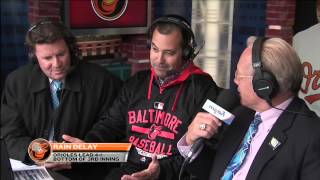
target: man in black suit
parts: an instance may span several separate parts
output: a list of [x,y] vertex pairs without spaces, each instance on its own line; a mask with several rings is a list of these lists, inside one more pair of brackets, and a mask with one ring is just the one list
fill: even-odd
[[[223,132],[223,136],[216,148],[209,147],[206,142],[199,154],[195,153],[197,157],[193,158],[187,169],[201,179],[256,180],[282,180],[286,179],[295,180],[320,179],[320,119],[306,106],[305,102],[297,97],[303,74],[302,67],[299,58],[290,45],[283,40],[278,38],[265,39],[260,38],[246,48],[242,54],[238,63],[234,81],[238,86],[242,106],[233,112],[236,118],[227,130]],[[188,148],[200,137],[210,139],[217,134],[218,127],[221,125],[216,118],[207,119],[208,113],[199,113],[190,125],[186,134],[178,143],[180,153],[185,157],[188,153]],[[254,131],[257,131],[252,136],[248,149],[244,156],[237,156],[243,148],[248,134]],[[260,115],[260,124],[257,125],[257,129],[253,130],[249,127],[255,115]]]
[[[122,81],[110,72],[98,65],[81,61],[81,55],[76,42],[76,38],[71,32],[63,23],[46,18],[38,22],[30,27],[26,35],[26,45],[29,51],[30,62],[10,73],[6,79],[1,99],[1,106],[0,137],[5,140],[10,158],[26,162],[27,163],[33,163],[28,155],[28,147],[32,140],[39,138],[43,138],[52,141],[62,142],[61,135],[67,133],[79,137],[83,137],[99,119],[98,117],[110,107],[115,97],[122,85]],[[74,175],[75,179],[84,178],[80,173],[89,171],[87,167],[83,167],[81,163],[75,164],[67,163],[47,162],[43,165],[48,169],[58,171],[71,177]],[[97,164],[93,170],[100,168]],[[91,173],[90,178],[97,173]]]

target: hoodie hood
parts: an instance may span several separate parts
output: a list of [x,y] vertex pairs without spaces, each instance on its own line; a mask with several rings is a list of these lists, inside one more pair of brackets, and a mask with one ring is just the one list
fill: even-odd
[[[160,86],[160,93],[161,95],[163,91],[169,87],[177,85],[181,85],[180,86],[176,94],[174,103],[172,109],[172,111],[175,111],[176,107],[176,104],[183,90],[184,86],[183,82],[184,82],[190,77],[193,75],[198,74],[207,76],[211,76],[210,75],[199,68],[200,67],[195,66],[193,62],[192,62],[187,65],[187,66],[177,77],[167,83],[164,84]],[[148,95],[147,99],[150,100],[151,98],[152,90],[152,86],[153,80],[158,78],[152,66],[151,69],[151,74],[148,91]]]

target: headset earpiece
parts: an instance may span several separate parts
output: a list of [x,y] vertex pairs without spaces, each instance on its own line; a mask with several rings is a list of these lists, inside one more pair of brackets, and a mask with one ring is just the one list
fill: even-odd
[[[52,29],[48,31],[50,32],[51,30],[51,37],[55,32],[55,36],[63,38],[70,52],[71,58],[71,65],[73,66],[78,64],[79,63],[79,59],[81,56],[80,52],[77,46],[75,37],[71,32],[63,23],[59,21],[55,21],[48,18],[45,18],[30,27],[27,32],[25,45],[27,46],[29,60],[34,63],[38,63],[37,57],[36,57],[35,53],[35,49],[34,49],[37,43],[35,42],[30,42],[35,40],[31,38],[32,34],[36,34],[39,40],[39,36],[42,42],[43,41],[47,41],[46,38],[49,38],[45,35],[43,35],[43,30],[42,28],[47,29]],[[47,30],[44,30],[47,34]],[[52,43],[53,39],[52,41],[48,43]]]
[[189,59],[193,59],[195,49],[194,51],[194,48],[189,45],[185,47],[184,46],[183,53],[184,58]]
[[150,50],[152,41],[152,35],[155,28],[159,23],[172,23],[178,26],[182,29],[183,33],[185,32],[187,37],[188,42],[184,44],[183,51],[183,55],[185,59],[193,59],[194,56],[195,58],[195,49],[197,46],[195,41],[195,37],[193,32],[191,28],[189,23],[183,18],[177,15],[166,15],[168,16],[161,17],[155,20],[151,25],[148,31],[147,38],[147,46]]
[[35,64],[38,63],[37,60],[35,53],[31,50],[28,50],[28,57],[31,62]]
[[275,80],[274,82],[275,77],[271,74],[267,72],[262,72],[262,77],[256,76],[253,77],[253,87],[256,94],[260,97],[268,101],[270,101],[274,94],[275,94],[277,85],[276,84]]
[[148,34],[147,41],[147,48],[150,49],[151,49],[151,37],[150,39]]
[[271,73],[263,69],[261,57],[263,45],[264,41],[268,38],[258,38],[254,43],[252,49],[252,65],[255,71],[252,82],[253,86],[253,88],[256,94],[263,99],[265,99],[270,105],[272,97],[277,93],[278,89],[278,85],[275,76]]

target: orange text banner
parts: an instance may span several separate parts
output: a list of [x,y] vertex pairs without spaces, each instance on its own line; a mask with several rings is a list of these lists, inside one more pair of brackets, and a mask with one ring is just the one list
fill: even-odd
[[50,143],[52,148],[53,153],[54,152],[61,151],[65,152],[68,151],[77,151],[81,152],[85,151],[96,152],[94,151],[101,152],[101,151],[108,152],[127,152],[129,151],[131,147],[131,143]]

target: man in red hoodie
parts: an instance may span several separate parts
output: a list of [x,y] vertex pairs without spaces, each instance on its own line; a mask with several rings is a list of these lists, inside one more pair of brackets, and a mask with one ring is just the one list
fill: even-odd
[[[138,73],[126,82],[111,108],[108,111],[86,136],[84,142],[116,142],[123,141],[132,143],[133,147],[130,152],[127,163],[125,163],[119,168],[112,170],[106,179],[178,179],[179,171],[184,158],[179,154],[176,144],[186,131],[194,116],[199,110],[204,102],[208,97],[214,101],[220,89],[215,83],[209,75],[196,66],[192,61],[196,54],[194,50],[196,46],[194,35],[188,22],[180,16],[173,15],[169,15],[157,19],[153,22],[149,30],[149,39],[148,43],[150,50],[150,59],[151,69],[147,71],[143,71]],[[63,137],[66,141],[73,142],[83,142],[82,140],[65,135]]]

